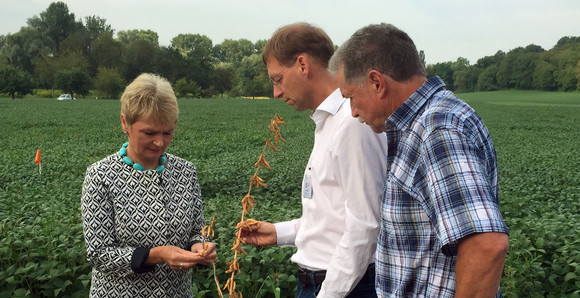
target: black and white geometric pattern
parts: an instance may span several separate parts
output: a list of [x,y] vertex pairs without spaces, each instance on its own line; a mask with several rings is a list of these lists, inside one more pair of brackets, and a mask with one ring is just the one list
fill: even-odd
[[185,160],[170,154],[163,172],[151,171],[138,171],[124,163],[119,155],[115,153],[88,167],[83,187],[81,207],[88,260],[93,266],[90,297],[192,297],[191,275],[189,271],[172,270],[167,264],[158,264],[153,271],[140,274],[135,273],[131,268],[131,262],[134,251],[137,247],[150,248],[158,246],[171,245],[183,248],[192,241],[203,239],[200,233],[205,223],[202,210],[201,192],[194,165]]

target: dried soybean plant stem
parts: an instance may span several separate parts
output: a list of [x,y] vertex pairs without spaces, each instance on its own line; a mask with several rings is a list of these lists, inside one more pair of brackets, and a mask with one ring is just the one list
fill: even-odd
[[[203,251],[199,254],[204,257],[207,247],[205,240],[207,239],[210,240],[214,237],[214,231],[215,215],[213,215],[212,218],[210,225],[205,225],[201,232],[201,233],[203,237],[202,239],[202,243]],[[214,279],[219,296],[219,297],[223,298],[223,294],[221,291],[221,287],[217,278],[216,271],[215,262],[212,262],[213,268],[213,273]]]
[[204,256],[207,248],[207,245],[205,241],[207,239],[212,239],[214,236],[214,229],[213,229],[215,221],[215,215],[212,216],[211,224],[209,225],[204,226],[204,227],[201,232],[202,236],[203,236],[202,240],[202,244],[203,250],[200,254],[202,256]]
[[222,291],[221,292],[221,287],[218,279],[216,273],[216,269],[215,262],[212,262],[213,267],[213,271],[214,281],[216,284],[216,288],[218,292],[219,297],[222,298],[224,297]]
[[[245,215],[249,214],[250,208],[253,208],[256,201],[254,197],[252,197],[251,192],[253,188],[265,187],[268,185],[258,175],[259,170],[265,167],[269,169],[272,168],[263,156],[268,148],[275,152],[279,151],[274,144],[278,145],[280,141],[285,142],[280,133],[279,125],[285,124],[285,120],[277,114],[271,120],[268,129],[272,134],[270,138],[265,138],[265,144],[259,157],[257,162],[253,165],[257,168],[251,177],[247,194],[241,199],[242,207],[240,226],[251,230],[258,227],[259,225],[257,221],[253,219],[245,219]],[[229,267],[225,273],[231,273],[230,277],[227,281],[222,290],[228,289],[229,297],[234,298],[242,298],[242,293],[236,290],[236,284],[234,277],[236,272],[241,273],[239,266],[238,257],[240,253],[247,254],[240,244],[244,243],[241,239],[241,231],[239,227],[236,232],[236,238],[231,249],[235,252],[232,261],[226,263]]]

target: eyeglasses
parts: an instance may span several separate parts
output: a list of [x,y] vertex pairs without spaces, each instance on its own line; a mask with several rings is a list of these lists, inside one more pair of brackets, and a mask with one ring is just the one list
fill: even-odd
[[[281,71],[274,76],[270,78],[271,81],[274,87],[275,85],[276,87],[280,85],[282,80],[282,76],[281,76],[283,72],[287,69],[287,67],[283,67],[285,68],[281,70]],[[273,77],[279,77],[277,80],[273,79]]]

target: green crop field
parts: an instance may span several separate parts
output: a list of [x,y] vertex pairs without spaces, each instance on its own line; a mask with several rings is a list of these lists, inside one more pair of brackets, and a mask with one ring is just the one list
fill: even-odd
[[[118,101],[79,99],[75,101],[57,101],[53,99],[2,99],[0,103],[1,127],[0,146],[0,297],[86,297],[90,281],[90,265],[86,260],[80,212],[80,196],[85,170],[88,165],[118,150],[125,139],[120,126]],[[510,248],[501,284],[505,297],[580,297],[580,203],[580,94],[512,91],[461,94],[461,96],[482,116],[495,142],[500,168],[500,201],[502,212],[510,230]],[[270,136],[267,125],[276,112],[287,120],[280,130],[286,142],[278,146],[279,152],[266,152],[266,158],[273,168],[259,172],[269,186],[251,191],[257,201],[256,208],[250,211],[250,218],[271,221],[289,220],[300,215],[299,190],[303,169],[313,143],[313,124],[306,112],[299,114],[279,100],[247,99],[179,99],[180,115],[174,139],[168,151],[193,162],[197,167],[204,200],[204,211],[207,219],[216,216],[215,240],[218,245],[217,275],[223,285],[226,280],[226,261],[232,258],[233,228],[240,218],[242,197],[246,194],[250,178],[266,137]],[[293,248],[256,248],[246,246],[247,255],[240,257],[241,274],[236,275],[237,287],[247,297],[273,297],[274,289],[279,287],[282,297],[294,297],[296,268],[289,261]],[[212,269],[194,269],[194,290],[196,296],[217,297]],[[37,148],[42,152],[42,175],[34,161]]]

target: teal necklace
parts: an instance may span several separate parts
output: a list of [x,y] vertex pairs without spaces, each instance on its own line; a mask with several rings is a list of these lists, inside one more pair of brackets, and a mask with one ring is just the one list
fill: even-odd
[[[139,163],[135,163],[131,158],[127,156],[127,148],[129,144],[129,142],[125,142],[127,143],[124,143],[119,151],[119,155],[126,164],[133,167],[136,170],[143,171],[144,167],[140,164]],[[167,161],[167,155],[168,154],[164,153],[160,156],[159,160],[159,164],[160,164],[156,169],[156,171],[161,173],[164,170],[165,166],[164,166]],[[150,170],[152,169],[147,169]]]

